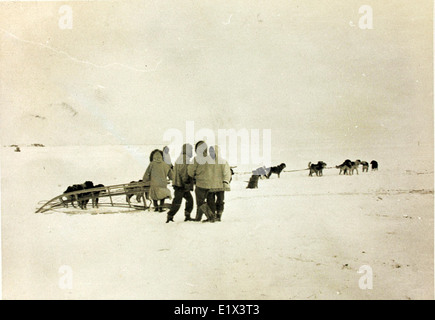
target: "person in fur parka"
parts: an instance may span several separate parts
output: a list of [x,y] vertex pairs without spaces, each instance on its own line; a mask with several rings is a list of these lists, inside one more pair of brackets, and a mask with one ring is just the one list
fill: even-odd
[[229,184],[232,178],[231,170],[228,162],[219,155],[219,150],[217,145],[209,147],[209,155],[214,161],[212,168],[212,179],[213,183],[207,195],[207,202],[210,208],[216,216],[216,221],[221,221],[222,214],[224,210],[224,203],[225,191],[231,191]]
[[191,144],[186,143],[182,146],[182,150],[180,155],[177,159],[174,166],[173,171],[173,180],[172,185],[174,189],[174,198],[172,202],[171,207],[167,215],[167,219],[166,223],[173,221],[173,218],[180,208],[184,197],[185,201],[185,221],[192,221],[191,215],[192,209],[193,211],[194,201],[191,192],[193,189],[193,179],[189,176],[187,171],[190,164],[193,153],[193,148]]
[[[172,199],[171,192],[168,188],[168,177],[171,181],[173,178],[173,173],[171,167],[163,161],[163,152],[157,149],[152,151],[150,158],[152,160],[146,170],[143,177],[143,182],[149,182],[150,186],[149,196],[153,202],[156,211],[162,212],[165,200],[166,199]],[[157,202],[160,201],[160,204]]]

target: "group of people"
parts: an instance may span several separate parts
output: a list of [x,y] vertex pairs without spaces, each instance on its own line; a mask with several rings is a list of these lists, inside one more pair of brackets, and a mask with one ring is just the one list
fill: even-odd
[[[165,199],[172,199],[171,205],[167,215],[166,223],[172,222],[175,215],[180,209],[183,199],[185,200],[184,221],[201,221],[204,215],[208,218],[202,222],[210,222],[221,221],[224,208],[225,192],[230,190],[230,184],[232,177],[231,169],[227,161],[220,156],[218,146],[212,146],[208,147],[205,141],[200,141],[195,144],[194,151],[192,145],[187,143],[183,145],[179,156],[173,165],[172,163],[168,147],[163,148],[163,150],[156,149],[151,152],[150,157],[150,163],[145,172],[143,178],[143,182],[148,182],[150,186],[149,196],[154,205],[155,211],[164,212]],[[194,200],[191,192],[195,191],[196,209],[196,214],[193,219],[191,215],[194,208]],[[168,184],[168,179],[172,181],[172,186],[174,190],[174,195],[173,199]],[[195,150],[196,156],[192,157]]]

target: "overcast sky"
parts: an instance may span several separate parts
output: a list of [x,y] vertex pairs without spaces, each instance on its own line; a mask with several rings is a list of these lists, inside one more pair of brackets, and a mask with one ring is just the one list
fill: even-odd
[[[243,1],[142,1],[44,2],[0,2],[1,144],[22,143],[71,144],[132,144],[161,143],[165,129],[176,128],[183,131],[187,120],[195,121],[195,128],[272,129],[273,144],[370,143],[384,144],[422,141],[433,143],[433,106],[432,1]],[[368,3],[373,9],[373,29],[360,29],[358,8]],[[72,9],[72,29],[61,29],[59,7],[67,3]]]

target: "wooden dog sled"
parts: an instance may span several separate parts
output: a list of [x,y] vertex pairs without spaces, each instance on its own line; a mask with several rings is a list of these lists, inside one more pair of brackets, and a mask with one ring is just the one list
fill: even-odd
[[[150,209],[152,202],[148,196],[150,187],[149,183],[139,182],[135,182],[133,183],[121,184],[101,187],[97,187],[76,191],[61,194],[48,201],[42,201],[38,204],[43,204],[36,211],[36,213],[42,213],[51,210],[62,208],[67,208],[70,206],[80,208],[79,202],[86,202],[89,207],[90,204],[93,208],[104,207],[113,207],[132,208],[142,210]],[[136,199],[137,204],[132,203],[133,199]],[[86,206],[81,209],[86,209]]]

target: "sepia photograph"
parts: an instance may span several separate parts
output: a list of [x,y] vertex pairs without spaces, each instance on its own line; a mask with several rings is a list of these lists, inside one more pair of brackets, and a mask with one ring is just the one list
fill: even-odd
[[0,0],[1,300],[146,300],[181,301],[167,312],[174,315],[266,315],[259,302],[301,300],[434,300],[434,110],[433,1],[387,0],[253,0],[77,0]]

